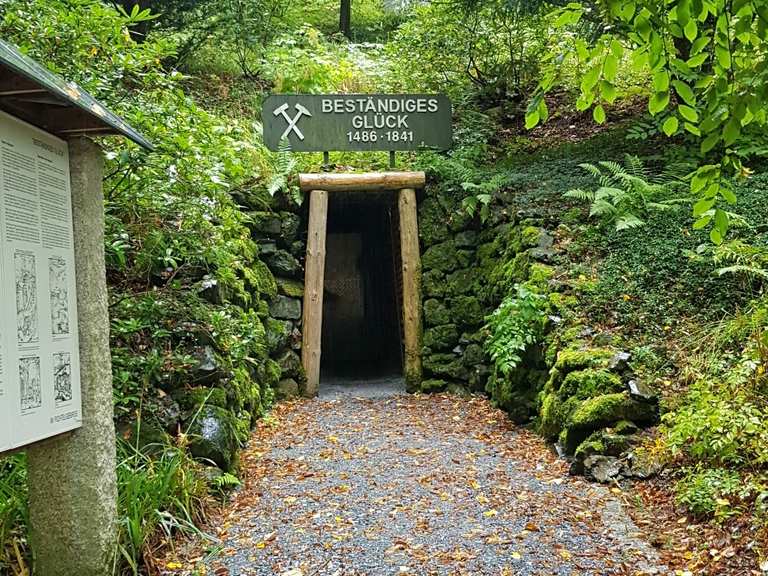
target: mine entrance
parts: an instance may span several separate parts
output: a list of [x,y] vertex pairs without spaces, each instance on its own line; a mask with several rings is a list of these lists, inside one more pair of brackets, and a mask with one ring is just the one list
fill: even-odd
[[[299,179],[300,189],[309,195],[309,206],[302,327],[302,362],[307,376],[305,394],[315,396],[319,392],[321,368],[359,370],[363,367],[384,370],[395,365],[396,351],[402,342],[401,364],[406,390],[415,391],[421,381],[421,269],[419,248],[416,189],[424,187],[426,179],[424,172],[380,172],[376,173],[342,173],[300,174]],[[333,234],[339,234],[333,241],[332,264],[339,270],[328,275],[331,294],[327,311],[324,300],[329,209],[329,196],[340,196],[334,202]],[[335,286],[336,278],[349,281],[351,297]],[[330,362],[322,362],[325,345],[332,349]],[[350,349],[352,338],[360,339],[356,348]],[[326,312],[332,319],[323,319]],[[392,338],[393,332],[402,338]]]
[[366,379],[402,375],[403,366],[400,256],[396,198],[392,193],[369,193],[332,195],[329,199],[326,246],[323,311],[321,377],[323,381],[353,382],[357,379]]

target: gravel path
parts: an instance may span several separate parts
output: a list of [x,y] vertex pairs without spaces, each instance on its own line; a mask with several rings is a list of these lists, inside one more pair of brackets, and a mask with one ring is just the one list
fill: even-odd
[[665,574],[653,550],[635,535],[636,529],[609,490],[567,476],[566,468],[536,436],[509,425],[503,414],[481,399],[464,400],[449,396],[404,396],[357,398],[344,395],[332,400],[312,400],[280,405],[271,420],[261,423],[243,459],[246,483],[218,525],[224,548],[215,565],[215,574],[309,576],[332,575],[572,575]]

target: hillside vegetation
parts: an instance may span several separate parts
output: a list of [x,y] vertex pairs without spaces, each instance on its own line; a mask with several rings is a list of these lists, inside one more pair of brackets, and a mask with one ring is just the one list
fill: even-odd
[[[420,393],[485,394],[514,421],[545,437],[571,465],[571,472],[620,488],[638,523],[678,574],[742,575],[768,573],[768,172],[765,162],[768,10],[762,2],[711,0],[634,0],[568,4],[510,0],[353,1],[350,39],[338,32],[339,3],[328,0],[170,0],[0,0],[0,36],[107,104],[156,144],[152,153],[115,138],[99,139],[106,155],[104,190],[115,414],[119,434],[120,538],[115,574],[155,574],[183,569],[160,560],[175,537],[205,537],[207,515],[238,483],[238,455],[259,419],[268,421],[274,401],[297,395],[305,382],[298,354],[307,210],[296,177],[300,171],[320,171],[321,155],[267,151],[262,141],[259,106],[269,93],[446,92],[454,104],[454,149],[444,153],[426,151],[398,156],[398,166],[426,171],[429,184],[420,199],[419,220],[424,277],[424,378]],[[0,459],[0,574],[29,574],[24,453]],[[337,170],[379,170],[388,166],[385,153],[337,154],[331,157]],[[218,423],[215,438],[202,431],[205,420]]]

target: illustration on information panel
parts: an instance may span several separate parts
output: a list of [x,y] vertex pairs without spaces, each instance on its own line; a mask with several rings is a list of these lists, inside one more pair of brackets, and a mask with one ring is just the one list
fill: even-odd
[[17,250],[14,254],[15,280],[17,323],[17,339],[19,344],[27,344],[39,342],[37,287],[37,279],[35,254],[27,251]]
[[54,379],[54,385],[55,399],[57,406],[63,404],[72,400],[72,377],[71,354],[67,352],[53,353]]
[[41,407],[42,403],[41,377],[40,370],[40,357],[26,357],[19,360],[19,369],[21,409],[22,413],[34,410]]
[[54,256],[49,258],[48,262],[49,270],[49,285],[51,312],[52,332],[54,336],[68,335],[70,331],[70,321],[68,295],[68,291],[67,264],[65,258]]

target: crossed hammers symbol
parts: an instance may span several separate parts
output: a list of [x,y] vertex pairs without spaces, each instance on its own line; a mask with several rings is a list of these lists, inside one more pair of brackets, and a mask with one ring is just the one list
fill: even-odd
[[282,115],[288,124],[288,125],[281,137],[281,140],[286,138],[293,131],[300,140],[304,140],[304,136],[297,125],[302,116],[312,116],[308,109],[298,103],[293,106],[297,111],[295,116],[292,119],[287,112],[289,107],[288,102],[275,109],[273,113],[276,116]]

